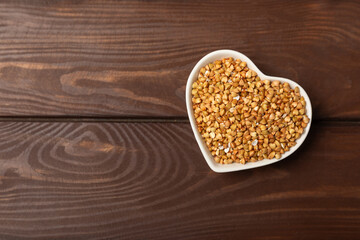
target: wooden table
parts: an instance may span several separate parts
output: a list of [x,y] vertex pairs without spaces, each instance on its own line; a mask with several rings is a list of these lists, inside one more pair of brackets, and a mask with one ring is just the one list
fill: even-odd
[[[0,239],[360,239],[360,1],[66,1],[18,1],[0,1]],[[307,140],[295,154],[281,162],[261,168],[225,174],[213,173],[207,165],[196,143],[187,118],[184,95],[187,78],[193,66],[202,56],[216,49],[233,49],[242,52],[251,58],[264,73],[293,79],[307,90],[313,105],[313,124]]]

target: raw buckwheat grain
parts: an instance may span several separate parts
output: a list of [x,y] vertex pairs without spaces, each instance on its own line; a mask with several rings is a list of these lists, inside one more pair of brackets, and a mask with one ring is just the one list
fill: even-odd
[[255,71],[248,68],[246,62],[231,58],[226,58],[209,64],[201,69],[197,79],[192,86],[192,97],[193,109],[198,129],[216,162],[223,164],[254,162],[265,159],[280,159],[282,154],[297,144],[295,140],[300,137],[308,123],[309,119],[306,114],[306,102],[300,94],[299,88],[292,89],[287,82],[261,80]]

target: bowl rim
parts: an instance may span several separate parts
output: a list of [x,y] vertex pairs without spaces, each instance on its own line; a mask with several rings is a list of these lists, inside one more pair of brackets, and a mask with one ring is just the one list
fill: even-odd
[[[264,75],[257,67],[246,55],[234,50],[225,49],[221,50],[217,50],[209,53],[199,60],[192,70],[188,78],[186,86],[186,104],[188,116],[191,126],[191,127],[201,151],[207,163],[212,170],[219,173],[238,171],[243,170],[264,166],[278,162],[286,158],[296,151],[302,144],[308,135],[312,120],[312,108],[310,99],[306,92],[299,84],[292,80],[286,78]],[[206,145],[201,135],[198,131],[192,107],[192,96],[191,92],[193,83],[196,79],[201,68],[207,64],[226,57],[231,57],[245,61],[250,69],[255,71],[261,79],[278,80],[281,82],[288,82],[291,88],[299,87],[301,96],[303,96],[306,102],[306,113],[310,120],[303,133],[300,138],[296,140],[297,144],[289,149],[291,150],[282,154],[281,159],[266,159],[256,162],[252,162],[244,164],[239,163],[225,164],[216,163]]]

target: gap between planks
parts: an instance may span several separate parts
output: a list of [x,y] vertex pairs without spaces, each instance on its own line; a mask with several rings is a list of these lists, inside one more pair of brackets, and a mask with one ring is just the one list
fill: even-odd
[[189,123],[188,117],[99,117],[93,116],[95,117],[71,116],[30,116],[22,116],[10,117],[4,116],[6,117],[0,117],[0,122],[96,122],[100,123],[104,122],[104,123],[108,122],[129,123]]

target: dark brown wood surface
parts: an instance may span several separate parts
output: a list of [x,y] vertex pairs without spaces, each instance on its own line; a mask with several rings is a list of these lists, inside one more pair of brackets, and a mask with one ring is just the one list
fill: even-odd
[[240,51],[252,59],[265,74],[293,79],[303,86],[311,97],[316,119],[359,119],[360,63],[360,1],[221,1],[102,1],[0,1],[0,115],[103,116],[135,116],[186,117],[184,98],[186,80],[193,66],[205,54],[218,49],[232,49]]
[[278,163],[264,167],[235,173],[219,174],[210,171],[201,154],[188,123],[4,123],[0,123],[1,184],[0,207],[0,230],[2,238],[21,238],[44,239],[54,238],[101,239],[115,238],[124,239],[236,239],[240,237],[246,239],[357,239],[360,233],[360,161],[360,124],[337,124],[319,123],[314,125],[309,137],[302,147],[292,156]]
[[[360,19],[360,1],[124,1],[28,1],[22,0],[0,1],[0,239],[246,239],[360,239]],[[280,162],[265,167],[220,175],[211,171],[201,154],[187,120],[184,95],[187,78],[194,65],[202,56],[216,49],[235,49],[249,56],[265,74],[290,78],[301,84],[309,94],[313,107],[313,123],[308,138],[295,154]]]

